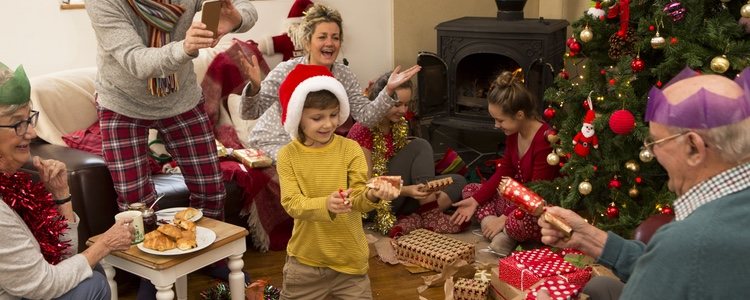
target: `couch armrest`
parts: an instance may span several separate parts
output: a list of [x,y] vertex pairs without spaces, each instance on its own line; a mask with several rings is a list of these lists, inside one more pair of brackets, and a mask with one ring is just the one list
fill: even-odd
[[[85,249],[85,242],[90,237],[104,232],[114,224],[114,216],[118,211],[116,203],[116,195],[111,177],[103,158],[80,150],[49,144],[42,141],[36,141],[31,146],[31,153],[42,158],[58,160],[66,164],[68,170],[70,191],[72,195],[73,210],[78,214],[80,219],[79,230],[79,249]],[[30,162],[22,167],[23,171],[38,176],[38,172]]]

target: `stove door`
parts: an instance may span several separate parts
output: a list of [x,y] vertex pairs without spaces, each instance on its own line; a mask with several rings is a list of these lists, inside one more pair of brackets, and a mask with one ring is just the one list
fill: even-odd
[[448,116],[450,105],[449,99],[448,80],[447,65],[437,54],[424,51],[419,51],[417,59],[417,64],[421,66],[421,71],[417,74],[418,98],[418,107],[417,116],[422,120],[432,118],[438,116]]

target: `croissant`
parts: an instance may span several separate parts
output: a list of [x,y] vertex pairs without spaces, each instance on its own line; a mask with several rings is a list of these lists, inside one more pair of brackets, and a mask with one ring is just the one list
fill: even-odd
[[158,227],[157,230],[167,236],[175,240],[182,237],[181,231],[180,228],[170,224],[163,224]]
[[176,243],[168,237],[164,235],[162,235],[145,241],[144,240],[143,247],[159,251],[164,251],[176,248]]
[[188,207],[188,208],[175,214],[174,220],[188,220],[196,216],[197,215],[199,211],[197,209],[190,207]]
[[151,240],[157,238],[161,236],[165,236],[165,235],[157,230],[154,230],[144,235],[144,241]]
[[189,220],[183,219],[175,219],[174,222],[175,225],[184,230],[195,232],[196,228],[196,227],[195,223]]
[[184,251],[184,250],[188,250],[197,247],[197,243],[195,238],[194,235],[192,239],[188,238],[181,238],[176,241],[177,248]]

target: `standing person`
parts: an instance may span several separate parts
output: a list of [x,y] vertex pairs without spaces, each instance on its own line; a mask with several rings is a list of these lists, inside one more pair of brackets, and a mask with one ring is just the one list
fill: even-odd
[[297,64],[324,65],[344,85],[354,119],[368,126],[378,123],[391,107],[399,102],[391,97],[398,86],[407,81],[419,71],[420,67],[416,65],[402,72],[398,66],[389,78],[386,88],[371,102],[363,95],[358,80],[348,66],[336,61],[344,38],[341,14],[336,10],[321,4],[315,4],[307,10],[297,30],[296,39],[304,48],[305,55],[281,63],[274,68],[261,83],[260,78],[260,70],[256,58],[247,57],[240,51],[234,53],[242,63],[242,70],[250,80],[244,91],[241,107],[243,119],[258,119],[249,136],[249,145],[263,151],[276,160],[279,149],[291,141],[289,137],[279,125],[281,121],[281,108],[279,104],[278,93],[279,85]]
[[624,283],[605,277],[594,277],[583,291],[595,299],[740,299],[750,274],[750,260],[745,249],[750,249],[750,177],[750,96],[750,68],[746,68],[735,81],[717,75],[700,75],[687,67],[662,90],[654,87],[650,92],[645,118],[649,125],[649,136],[644,142],[644,147],[653,153],[659,163],[668,173],[668,188],[679,196],[674,202],[675,221],[659,228],[647,245],[635,240],[627,240],[611,232],[605,232],[591,225],[572,211],[556,207],[548,207],[547,212],[556,215],[573,228],[573,235],[568,239],[539,218],[543,243],[557,247],[578,249],[597,259],[597,263],[610,267]]
[[546,156],[553,150],[544,136],[549,126],[541,120],[535,99],[523,83],[523,77],[520,69],[512,73],[507,71],[500,74],[492,84],[488,97],[488,111],[495,121],[495,127],[501,129],[506,136],[505,153],[498,163],[494,174],[484,184],[468,184],[464,190],[465,199],[454,204],[458,208],[451,218],[456,224],[466,222],[475,214],[480,221],[483,235],[491,241],[490,248],[501,256],[508,255],[516,246],[517,242],[530,241],[538,241],[540,236],[536,218],[528,214],[523,214],[519,219],[516,205],[500,197],[496,190],[503,176],[508,176],[521,183],[539,180],[549,180],[557,177],[560,169],[556,166],[550,166],[546,161]]
[[324,66],[312,65],[296,65],[279,87],[279,94],[283,128],[293,140],[279,150],[277,165],[281,189],[281,202],[284,208],[294,219],[294,229],[287,248],[287,260],[283,269],[284,277],[281,299],[325,299],[329,297],[341,299],[372,299],[368,270],[369,249],[365,237],[361,215],[375,208],[374,204],[380,201],[390,201],[398,196],[399,189],[386,182],[376,180],[372,189],[365,185],[368,173],[367,163],[358,143],[335,134],[335,129],[349,117],[349,105],[345,88]]
[[[458,233],[465,227],[452,224],[450,216],[443,213],[453,202],[461,199],[461,190],[466,184],[465,178],[457,174],[451,174],[443,177],[451,177],[454,182],[442,191],[428,192],[422,190],[426,181],[436,179],[433,150],[429,142],[420,138],[407,139],[408,123],[405,117],[412,96],[413,86],[411,81],[406,81],[397,87],[391,97],[398,101],[377,124],[368,128],[361,123],[355,123],[350,130],[347,137],[358,142],[363,149],[372,176],[385,175],[399,175],[405,180],[399,197],[391,203],[391,209],[399,219],[388,234],[392,237],[420,228],[429,228],[438,233]],[[387,72],[376,79],[366,91],[367,97],[373,101],[386,86],[392,72]]]
[[219,168],[217,152],[212,131],[202,104],[201,90],[197,83],[192,61],[198,54],[200,49],[214,46],[222,35],[231,32],[245,32],[253,26],[258,18],[255,9],[248,0],[222,0],[218,36],[206,29],[206,25],[198,21],[193,22],[193,16],[200,10],[203,1],[197,0],[158,1],[154,0],[88,0],[86,6],[98,43],[96,88],[99,119],[103,141],[103,153],[114,182],[120,210],[126,210],[129,203],[145,201],[148,205],[156,199],[147,160],[148,152],[148,130],[153,127],[159,131],[167,149],[180,167],[190,193],[190,207],[202,208],[205,216],[220,219],[224,217],[223,204],[225,193]]
[[[78,253],[78,231],[79,219],[73,210],[66,166],[60,161],[31,156],[29,144],[36,136],[35,126],[40,112],[32,110],[30,102],[30,85],[22,66],[13,72],[0,62],[0,188],[0,241],[0,299],[110,299],[111,292],[102,268],[95,268],[100,260],[111,252],[129,249],[133,236],[133,228],[129,225],[130,219],[118,221],[93,244],[82,253]],[[31,175],[18,170],[30,159],[37,170],[40,182],[32,182]]]

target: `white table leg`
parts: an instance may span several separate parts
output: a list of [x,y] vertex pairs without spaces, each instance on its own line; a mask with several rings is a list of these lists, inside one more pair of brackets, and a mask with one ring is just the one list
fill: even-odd
[[228,267],[231,271],[229,275],[229,284],[231,295],[232,300],[245,300],[245,282],[244,273],[241,271],[244,266],[244,262],[242,259],[243,253],[240,254],[234,254],[229,256],[228,263]]
[[177,278],[175,285],[176,287],[176,292],[178,300],[187,300],[187,275]]
[[170,284],[163,286],[158,285],[154,284],[157,290],[156,297],[157,300],[173,300],[175,295],[172,289],[173,285],[174,284]]
[[113,266],[107,263],[103,260],[100,263],[103,269],[104,269],[105,275],[111,291],[111,299],[114,300],[118,300],[117,282],[114,279],[116,271],[115,270]]

